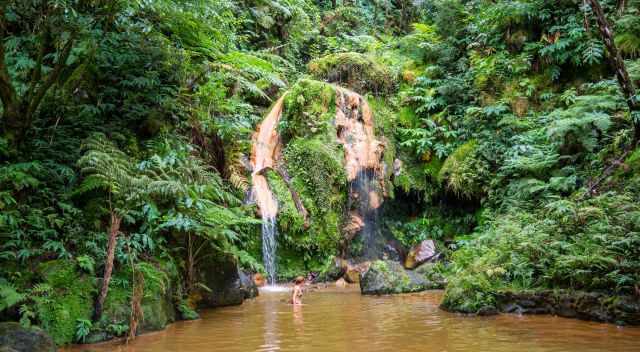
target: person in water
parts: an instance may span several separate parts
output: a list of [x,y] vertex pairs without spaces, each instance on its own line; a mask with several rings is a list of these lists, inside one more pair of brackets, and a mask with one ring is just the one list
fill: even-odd
[[300,305],[302,304],[301,297],[302,299],[303,289],[303,285],[305,281],[304,277],[300,276],[299,276],[295,279],[294,284],[295,284],[293,290],[292,294],[291,303],[294,305]]

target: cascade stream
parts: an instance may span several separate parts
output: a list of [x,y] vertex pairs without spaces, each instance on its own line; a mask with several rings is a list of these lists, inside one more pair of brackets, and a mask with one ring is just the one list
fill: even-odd
[[[344,163],[349,187],[348,224],[345,228],[346,238],[350,240],[357,236],[361,239],[363,250],[358,257],[369,260],[375,256],[375,245],[378,215],[384,192],[383,171],[381,161],[385,146],[375,138],[373,114],[367,102],[361,95],[343,88],[336,87],[336,110],[335,125],[337,133],[337,141],[344,146]],[[253,169],[252,176],[252,194],[258,206],[262,220],[262,249],[263,259],[269,285],[275,285],[277,276],[276,260],[277,240],[277,227],[276,218],[278,210],[277,200],[270,189],[265,174],[267,170],[276,168],[281,149],[281,141],[276,129],[282,115],[285,93],[275,104],[258,128],[253,137],[252,155],[251,160]]]
[[276,129],[281,116],[285,95],[283,95],[275,104],[270,112],[260,125],[253,137],[252,155],[251,160],[253,169],[252,176],[252,193],[258,206],[263,221],[262,226],[262,251],[265,270],[267,273],[267,280],[269,285],[275,285],[276,281],[276,258],[277,236],[276,216],[278,209],[277,201],[269,187],[265,173],[270,168],[274,168],[278,151],[280,146],[280,141]]

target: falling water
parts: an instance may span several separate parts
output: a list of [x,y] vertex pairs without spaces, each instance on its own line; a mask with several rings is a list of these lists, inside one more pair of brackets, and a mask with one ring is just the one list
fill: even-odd
[[356,93],[342,88],[338,88],[336,103],[336,125],[338,132],[338,141],[344,146],[345,160],[345,166],[349,183],[349,196],[350,224],[346,226],[345,231],[348,237],[358,236],[362,244],[362,249],[358,256],[363,260],[376,259],[379,253],[378,247],[379,239],[377,235],[379,211],[384,191],[382,177],[382,166],[381,161],[385,146],[375,138],[373,115],[365,99]]
[[267,276],[267,281],[269,285],[274,285],[276,282],[276,262],[277,242],[276,240],[277,236],[276,217],[263,219],[262,228],[262,245],[263,263]]
[[[365,259],[372,259],[376,256],[377,228],[378,210],[382,202],[383,189],[381,160],[384,147],[382,143],[375,138],[372,112],[365,99],[358,94],[344,88],[336,87],[336,114],[335,123],[338,134],[337,139],[344,147],[345,168],[350,188],[349,197],[349,204],[351,223],[345,231],[359,236],[364,248],[360,256]],[[281,117],[285,94],[276,103],[260,125],[253,137],[252,156],[251,160],[253,168],[252,179],[252,190],[262,218],[262,254],[269,285],[276,284],[276,261],[277,233],[276,218],[278,210],[277,201],[269,187],[265,173],[276,166],[281,147],[277,126]]]
[[264,174],[269,169],[274,169],[277,154],[280,146],[280,140],[276,130],[279,121],[281,116],[284,99],[284,94],[275,104],[271,111],[260,125],[258,130],[253,136],[252,156],[251,160],[253,168],[252,177],[253,193],[263,221],[262,228],[262,246],[263,262],[267,276],[269,285],[274,285],[276,282],[276,252],[277,236],[276,217],[278,210],[278,205],[276,200],[268,185],[267,179]]
[[370,260],[375,259],[379,252],[377,246],[379,242],[377,236],[379,213],[379,207],[374,207],[375,204],[379,204],[379,183],[374,170],[370,169],[359,170],[354,180],[350,182],[350,201],[349,208],[355,208],[362,220],[362,225],[358,235],[362,244],[362,249],[359,256],[362,260]]

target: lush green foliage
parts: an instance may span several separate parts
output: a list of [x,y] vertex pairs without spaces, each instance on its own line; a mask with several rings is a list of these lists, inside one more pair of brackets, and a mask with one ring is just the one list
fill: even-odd
[[[490,307],[498,290],[563,288],[633,294],[639,278],[638,217],[640,150],[629,151],[618,167],[604,173],[630,147],[632,119],[611,69],[591,11],[579,1],[507,0],[344,1],[310,0],[83,1],[9,0],[0,11],[0,301],[0,318],[44,326],[60,344],[88,340],[95,331],[120,336],[127,332],[137,272],[144,280],[143,310],[158,327],[166,320],[157,298],[175,294],[183,318],[195,318],[187,296],[199,284],[192,270],[199,259],[224,252],[235,255],[245,270],[262,271],[259,229],[252,205],[243,203],[249,189],[251,133],[274,100],[287,90],[283,117],[278,128],[285,146],[282,151],[285,168],[310,217],[305,225],[282,178],[270,172],[269,182],[279,200],[280,266],[283,278],[322,269],[339,250],[348,194],[342,150],[335,140],[335,84],[347,86],[366,96],[374,110],[377,136],[384,143],[385,231],[406,247],[433,238],[447,257],[449,284],[445,298],[447,307],[471,312]],[[640,1],[601,0],[635,86],[640,86]],[[103,320],[91,322],[91,311],[105,257],[110,213],[123,217],[116,249],[115,269]],[[603,181],[592,187],[604,172]]]

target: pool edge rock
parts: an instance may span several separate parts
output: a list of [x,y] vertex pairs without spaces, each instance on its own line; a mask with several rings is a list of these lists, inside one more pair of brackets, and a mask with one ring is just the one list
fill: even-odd
[[0,322],[0,351],[15,352],[56,352],[56,346],[51,336],[41,329],[35,328],[25,328],[18,323],[14,322]]
[[496,293],[496,307],[498,312],[524,314],[551,314],[569,318],[611,323],[618,325],[640,325],[640,298],[631,296],[610,296],[603,293],[595,292],[572,291],[560,290],[556,291],[550,290],[543,291],[526,291],[522,292],[504,291]]
[[432,270],[432,266],[421,266],[414,270],[407,270],[399,262],[384,260],[379,260],[372,263],[367,271],[360,273],[360,285],[361,293],[365,295],[376,295],[418,292],[433,289],[440,289],[444,287],[444,280],[432,280],[430,275]]

